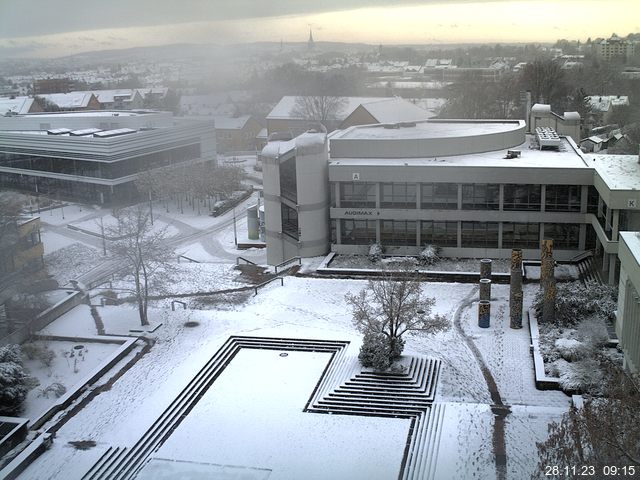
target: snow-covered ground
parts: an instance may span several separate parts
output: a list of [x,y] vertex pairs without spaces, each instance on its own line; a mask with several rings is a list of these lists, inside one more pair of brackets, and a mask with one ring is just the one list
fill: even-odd
[[25,404],[25,408],[21,415],[32,420],[37,418],[53,405],[58,397],[52,393],[45,393],[46,388],[58,383],[64,386],[66,391],[71,391],[85,380],[86,376],[95,369],[118,348],[119,344],[113,344],[79,341],[75,342],[52,340],[43,341],[39,340],[31,343],[38,348],[51,350],[55,355],[50,365],[46,365],[37,358],[25,360],[24,364],[30,375],[38,379],[40,385],[29,391]]
[[[35,461],[20,478],[33,479],[74,478],[86,470],[108,446],[132,446],[229,336],[242,335],[350,340],[349,355],[357,355],[361,336],[354,330],[343,294],[358,291],[366,285],[365,280],[341,280],[286,277],[284,288],[273,282],[243,303],[227,310],[183,310],[151,309],[150,318],[162,319],[163,325],[152,335],[158,342],[108,391],[103,392],[58,431],[52,448]],[[389,474],[364,478],[395,478],[406,442],[406,427],[399,421],[307,414],[301,412],[326,362],[321,355],[299,353],[285,360],[240,353],[191,413],[157,455],[220,465],[236,465],[274,470],[270,478],[301,478],[293,458],[305,459],[313,451],[313,466],[329,465],[335,473],[329,478],[359,478],[344,475],[340,462],[375,465],[383,458]],[[496,379],[504,400],[514,408],[506,421],[509,478],[527,478],[536,463],[535,442],[544,438],[548,421],[557,418],[567,408],[568,398],[558,392],[535,391],[527,328],[509,330],[505,306],[507,286],[493,286],[495,299],[491,328],[478,329],[476,304],[462,308],[461,323],[467,334],[471,335]],[[437,461],[437,479],[495,478],[491,444],[493,418],[488,391],[477,362],[454,328],[432,337],[408,337],[405,354],[423,354],[443,360],[436,401],[446,403],[443,433]],[[424,284],[425,293],[436,298],[435,312],[452,317],[459,306],[476,298],[475,285],[430,283]],[[127,317],[132,325],[136,322],[135,309],[129,306],[99,308],[106,326],[112,318]],[[67,441],[94,440],[98,446],[85,452],[70,448]],[[193,329],[185,326],[186,321],[199,323]],[[217,430],[226,432],[219,438],[210,433]],[[258,408],[263,398],[267,412]],[[339,448],[332,447],[333,436]]]

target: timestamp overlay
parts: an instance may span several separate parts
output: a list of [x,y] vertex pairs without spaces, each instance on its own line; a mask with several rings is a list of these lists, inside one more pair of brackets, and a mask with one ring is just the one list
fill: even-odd
[[590,465],[574,465],[570,466],[548,465],[544,469],[545,478],[571,478],[580,477],[600,479],[603,478],[640,478],[640,467],[635,465],[607,465],[598,467]]

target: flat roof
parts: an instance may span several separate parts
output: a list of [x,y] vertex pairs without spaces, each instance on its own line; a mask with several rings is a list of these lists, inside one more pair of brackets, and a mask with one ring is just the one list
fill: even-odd
[[524,143],[508,150],[520,150],[520,156],[515,158],[505,158],[507,150],[503,149],[486,152],[436,157],[373,158],[352,158],[348,157],[338,158],[330,157],[329,166],[407,166],[459,166],[539,168],[567,168],[592,169],[570,142],[562,136],[559,150],[541,150],[537,147],[534,136],[528,134]]
[[613,191],[618,190],[640,190],[640,165],[638,155],[611,155],[589,154],[586,157],[588,163],[594,166],[598,174],[606,184],[609,189]]
[[34,113],[19,115],[18,116],[44,118],[75,117],[107,117],[130,116],[139,116],[157,112],[151,111],[125,111],[127,110],[109,111],[77,111],[61,112],[39,113]]
[[522,122],[517,120],[511,121],[481,121],[465,120],[431,121],[401,124],[397,127],[390,125],[386,127],[383,124],[353,127],[333,133],[330,140],[367,139],[395,140],[404,139],[429,139],[462,137],[480,135],[506,133],[522,128]]

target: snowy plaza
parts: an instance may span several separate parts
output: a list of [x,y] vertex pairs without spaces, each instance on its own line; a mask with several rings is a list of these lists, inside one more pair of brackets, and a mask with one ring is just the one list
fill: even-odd
[[[370,415],[324,414],[303,411],[332,356],[327,353],[280,350],[241,349],[188,409],[185,418],[150,452],[141,458],[139,478],[157,478],[154,468],[198,478],[294,479],[299,478],[399,478],[411,434],[409,419]],[[150,335],[155,343],[126,373],[69,419],[56,433],[52,446],[26,469],[20,478],[34,479],[75,478],[109,478],[84,476],[101,460],[135,448],[176,399],[232,335],[349,342],[344,355],[355,360],[361,339],[353,327],[343,294],[360,290],[366,281],[286,277],[283,286],[273,282],[241,303],[214,310],[179,309],[172,311],[160,300],[150,313],[151,322],[162,325]],[[535,442],[545,439],[548,421],[557,420],[569,405],[569,397],[557,391],[544,392],[535,389],[528,329],[510,330],[507,323],[508,286],[494,285],[491,329],[477,328],[477,288],[471,284],[424,283],[425,293],[436,298],[435,310],[453,320],[457,317],[462,330],[476,345],[496,381],[503,400],[512,410],[506,418],[505,440],[509,478],[528,477],[536,464]],[[492,449],[492,401],[478,363],[453,324],[451,330],[430,337],[418,336],[408,338],[404,356],[424,356],[442,361],[433,404],[439,413],[430,418],[432,432],[423,448],[426,475],[407,478],[497,478]],[[107,333],[122,334],[138,326],[137,310],[128,305],[97,307]],[[80,332],[96,335],[94,320],[81,305],[48,327],[56,336]],[[96,442],[87,450],[74,448],[70,442]],[[227,265],[227,275],[233,276],[233,266]],[[526,290],[528,302],[535,286]],[[185,327],[186,322],[197,323],[196,327]]]

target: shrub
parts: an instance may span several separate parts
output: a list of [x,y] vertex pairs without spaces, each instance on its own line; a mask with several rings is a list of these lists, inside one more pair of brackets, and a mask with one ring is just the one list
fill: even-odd
[[364,336],[363,341],[358,358],[363,366],[366,367],[372,368],[378,371],[386,371],[391,365],[390,347],[384,334],[366,333]]
[[13,415],[19,413],[21,409],[28,392],[26,381],[27,376],[24,371],[22,364],[20,347],[17,345],[8,345],[0,348],[0,414],[4,414]]
[[67,392],[67,388],[62,384],[58,382],[55,382],[45,388],[40,389],[38,396],[41,397],[49,398],[50,393],[56,397],[54,398],[59,398]]
[[56,355],[54,351],[46,347],[46,346],[33,343],[26,343],[22,345],[22,351],[30,361],[36,359],[40,361],[44,367],[50,367]]
[[[580,282],[568,282],[557,285],[556,304],[556,323],[564,325],[575,325],[590,316],[595,315],[601,318],[610,318],[614,313],[617,307],[617,288],[604,285],[584,285]],[[539,322],[542,317],[542,289],[537,293],[532,306],[537,311]]]
[[370,245],[369,250],[368,257],[371,262],[378,262],[381,258],[384,252],[383,246],[379,243],[375,243]]
[[429,266],[434,264],[440,260],[440,247],[430,244],[426,244],[419,255],[419,263],[425,266]]

